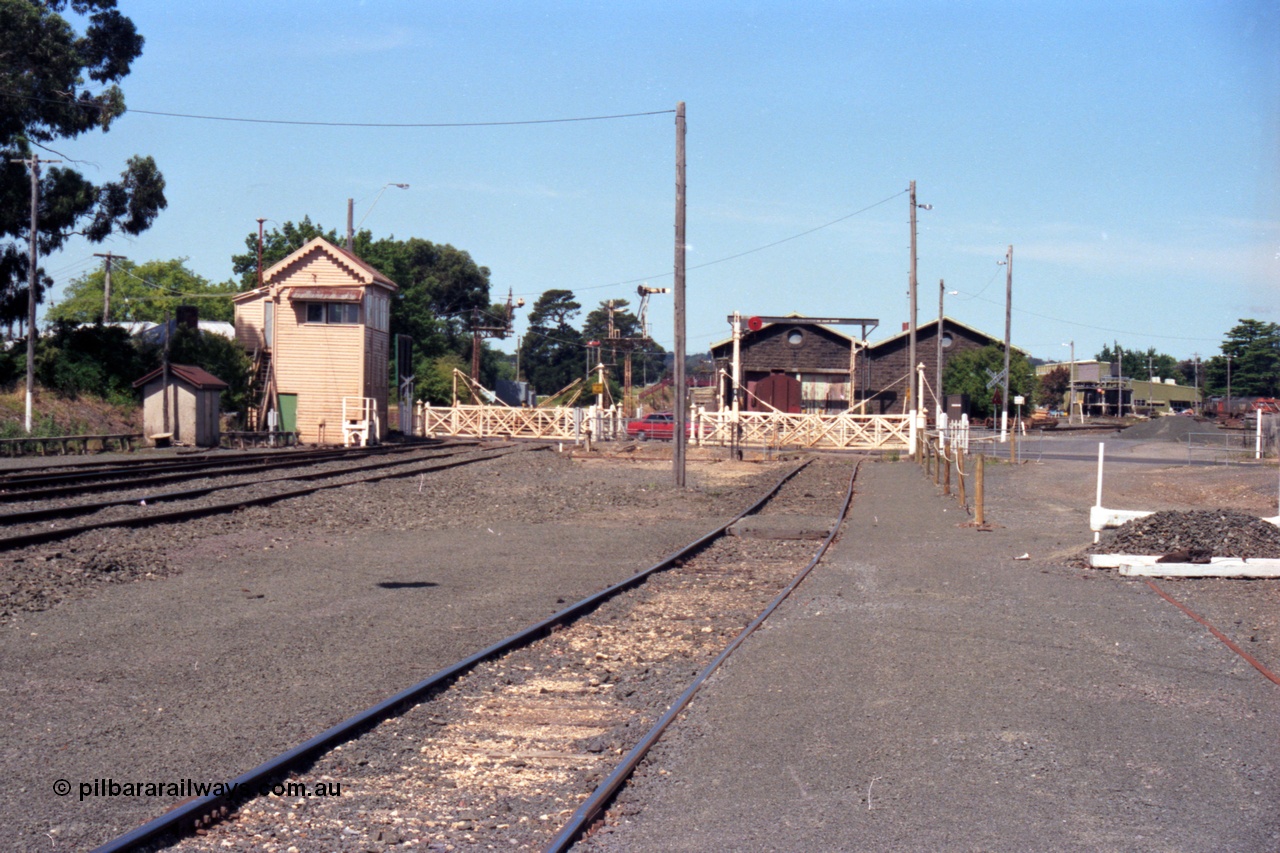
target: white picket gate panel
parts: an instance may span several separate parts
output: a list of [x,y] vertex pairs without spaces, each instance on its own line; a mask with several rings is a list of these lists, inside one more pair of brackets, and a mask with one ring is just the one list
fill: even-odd
[[[421,434],[427,437],[522,438],[571,441],[581,440],[588,430],[596,441],[625,437],[625,421],[616,410],[577,409],[564,407],[547,409],[470,405],[439,407],[423,405],[420,409]],[[908,415],[806,414],[787,414],[772,412],[740,412],[737,416],[738,444],[749,447],[869,450],[910,450],[910,419]],[[691,418],[690,443],[705,446],[730,446],[735,430],[734,413],[727,412],[696,412]]]
[[[908,415],[806,414],[789,414],[774,412],[738,412],[739,443],[745,446],[763,446],[779,448],[801,448],[867,450],[905,450],[910,448],[910,419]],[[695,419],[698,424],[693,433],[695,440],[702,444],[729,445],[735,429],[733,412],[700,413]]]

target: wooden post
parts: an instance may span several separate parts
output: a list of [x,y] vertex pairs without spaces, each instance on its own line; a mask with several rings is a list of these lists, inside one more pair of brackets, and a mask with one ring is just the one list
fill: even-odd
[[1018,430],[1016,424],[1011,426],[1009,433],[1010,439],[1009,443],[1010,453],[1010,462],[1016,465],[1017,459],[1017,452],[1016,448],[1017,444],[1017,434]]
[[[951,495],[951,470],[952,466],[950,460],[944,457],[943,461],[945,468],[943,480],[944,495]],[[953,454],[957,453],[959,449],[958,445],[952,444]]]
[[957,459],[958,481],[958,490],[957,495],[960,507],[967,507],[967,501],[965,487],[964,453],[962,449],[957,448],[956,453]]
[[676,188],[674,278],[674,350],[673,379],[674,391],[673,472],[676,486],[683,488],[686,483],[686,456],[688,405],[685,368],[686,342],[685,336],[686,240],[686,161],[685,147],[686,123],[685,102],[677,103],[676,122]]
[[1002,418],[1002,430],[1008,426],[1010,402],[1011,307],[1012,293],[1012,268],[1013,246],[1009,245],[1006,258],[1006,301],[1005,322],[1003,390],[1002,405],[1003,409]]
[[984,490],[985,458],[985,454],[979,454],[976,461],[975,470],[975,523],[980,526],[984,524]]

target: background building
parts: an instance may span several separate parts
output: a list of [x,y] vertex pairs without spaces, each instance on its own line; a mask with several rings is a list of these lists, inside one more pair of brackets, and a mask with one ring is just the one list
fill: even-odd
[[[257,397],[256,409],[262,412],[277,410],[279,430],[297,433],[300,442],[342,444],[344,428],[354,412],[351,400],[371,401],[359,414],[368,420],[368,440],[379,441],[387,429],[390,301],[398,286],[360,258],[318,237],[262,273],[264,286],[234,297],[236,339],[254,356]],[[265,427],[266,418],[259,418],[258,428]]]

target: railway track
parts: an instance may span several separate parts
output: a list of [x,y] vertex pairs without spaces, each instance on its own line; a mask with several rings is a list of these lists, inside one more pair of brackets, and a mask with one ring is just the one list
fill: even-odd
[[[32,467],[0,473],[0,502],[34,501],[95,492],[142,488],[205,477],[252,474],[338,462],[423,452],[422,445],[409,445],[242,454],[181,461],[172,459],[138,461],[122,465],[115,463],[89,463],[65,468],[61,466]],[[443,447],[474,446],[477,442],[461,442],[432,446]]]
[[[393,478],[420,475],[478,462],[506,452],[526,452],[508,443],[476,448],[470,445],[392,453],[392,459],[380,458],[335,468],[329,468],[264,479],[257,475],[279,467],[314,466],[316,462],[348,461],[349,456],[312,458],[301,462],[271,463],[232,468],[229,476],[225,467],[167,474],[142,481],[100,483],[103,487],[128,493],[124,496],[107,500],[68,503],[55,501],[66,493],[62,486],[42,501],[32,501],[28,507],[0,515],[0,524],[7,533],[0,537],[0,551],[63,540],[86,532],[113,527],[136,527],[179,522],[308,495],[318,491]],[[141,492],[138,488],[179,479],[210,478],[219,472],[224,475],[204,487],[166,492]],[[85,515],[97,515],[95,519],[79,524],[49,523]],[[186,507],[165,511],[156,511],[157,504],[188,502]],[[228,492],[234,497],[205,500]],[[369,460],[368,454],[355,458]],[[318,482],[343,478],[336,482]]]
[[[386,849],[405,842],[512,849],[564,849],[591,824],[647,750],[696,692],[698,686],[799,582],[834,537],[850,499],[855,468],[847,462],[819,461],[798,466],[737,518],[713,530],[653,566],[447,668],[231,781],[237,791],[276,790],[256,799],[208,796],[188,803],[100,848],[104,851],[155,849],[183,833],[198,832],[178,843],[180,850]],[[305,797],[293,785],[337,787],[341,796]],[[828,530],[823,540],[771,538],[818,528]],[[743,535],[726,535],[731,525]]]

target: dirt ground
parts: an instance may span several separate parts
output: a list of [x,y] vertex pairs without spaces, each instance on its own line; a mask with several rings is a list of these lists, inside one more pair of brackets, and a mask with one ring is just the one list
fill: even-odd
[[[1108,437],[1105,441],[1101,504],[1109,509],[1161,510],[1228,509],[1266,518],[1280,516],[1280,478],[1275,459],[1229,464],[1187,464],[1186,448],[1176,442],[1131,440]],[[1052,558],[1083,567],[1083,551],[1091,545],[1094,537],[1088,526],[1088,511],[1096,499],[1098,478],[1097,439],[1063,438],[1045,445],[1047,458],[1015,466],[1002,462],[987,467],[991,475],[989,520],[999,524],[1031,524],[1046,516],[1078,519],[1079,537],[1073,537]],[[1228,635],[1241,642],[1276,673],[1280,670],[1280,579],[1157,579],[1158,585]],[[1109,577],[1119,577],[1109,570],[1085,569]],[[1113,533],[1108,531],[1101,533],[1102,546]]]
[[[140,778],[227,778],[472,651],[642,567],[704,531],[772,476],[769,466],[726,462],[723,450],[692,450],[690,489],[672,487],[668,445],[652,442],[642,447],[606,446],[590,454],[528,453],[489,468],[448,471],[425,488],[416,480],[348,490],[188,525],[109,537],[26,555],[48,560],[51,572],[98,564],[75,550],[154,567],[136,582],[86,584],[44,611],[18,615],[1,630],[7,776],[15,785],[0,814],[9,837],[64,850],[99,842],[150,816],[156,803],[55,798],[49,787],[59,776],[76,782],[136,772]],[[1136,583],[1080,566],[1079,555],[1092,542],[1087,513],[1095,498],[1098,438],[1045,440],[1020,466],[994,460],[987,468],[987,520],[1008,529],[1053,529],[1035,538],[1045,552],[1030,557],[1117,584]],[[1102,503],[1115,509],[1229,508],[1269,517],[1278,513],[1276,464],[1186,465],[1186,451],[1176,443],[1108,440]],[[1280,669],[1280,581],[1162,580],[1161,586],[1242,644],[1273,671]]]

